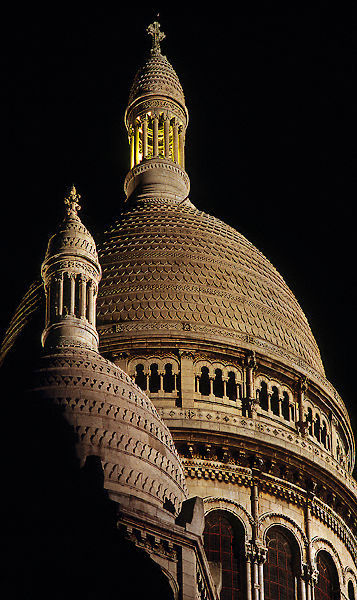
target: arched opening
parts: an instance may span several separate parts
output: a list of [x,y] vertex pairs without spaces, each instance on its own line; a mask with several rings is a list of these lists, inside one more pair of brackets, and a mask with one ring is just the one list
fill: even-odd
[[331,557],[327,552],[322,550],[318,554],[317,559],[318,579],[315,585],[315,600],[337,600],[340,598],[338,576],[336,567]]
[[224,387],[222,377],[222,370],[220,369],[216,369],[215,372],[215,378],[213,382],[213,393],[216,397],[223,398],[224,392]]
[[259,402],[261,409],[267,411],[268,409],[268,396],[267,383],[263,381],[262,380],[260,390],[257,391],[258,395]]
[[266,545],[268,549],[267,558],[264,568],[264,586],[265,600],[296,600],[298,597],[298,583],[300,559],[300,552],[297,542],[289,532],[282,527],[274,526],[267,533]]
[[149,387],[149,391],[152,393],[156,393],[159,391],[160,387],[160,377],[158,373],[158,365],[154,362],[150,367]]
[[313,421],[312,413],[312,409],[309,407],[307,410],[307,417],[308,431],[310,435],[312,435],[313,429],[312,421]]
[[145,391],[147,388],[147,378],[145,374],[144,373],[144,365],[139,363],[136,367],[135,383],[143,390]]
[[165,371],[163,377],[163,386],[164,392],[168,393],[172,393],[175,387],[174,376],[173,372],[172,371],[172,364],[168,363],[165,366]]
[[213,511],[206,516],[205,522],[204,539],[204,544],[207,557],[210,562],[220,562],[222,566],[222,587],[220,595],[220,600],[241,600],[245,599],[246,583],[245,579],[244,556],[244,531],[243,526],[240,521],[225,511]]
[[279,416],[279,398],[278,389],[274,386],[272,389],[273,392],[271,396],[271,411],[272,411],[274,415]]
[[321,431],[320,422],[320,418],[318,414],[316,414],[314,424],[314,436],[319,442],[320,440],[320,435]]
[[326,449],[327,446],[327,426],[325,421],[322,422],[321,435],[321,442]]
[[229,372],[228,375],[228,380],[226,386],[226,391],[227,397],[231,400],[237,400],[237,387],[235,373],[233,372]]
[[348,583],[348,599],[351,600],[355,600],[355,595],[353,582],[350,580]]
[[201,395],[208,396],[210,393],[210,386],[209,371],[207,367],[203,366],[201,369],[201,374],[199,382],[199,391]]
[[290,420],[290,406],[289,397],[287,392],[283,392],[283,399],[281,405],[281,409],[283,418],[288,421]]

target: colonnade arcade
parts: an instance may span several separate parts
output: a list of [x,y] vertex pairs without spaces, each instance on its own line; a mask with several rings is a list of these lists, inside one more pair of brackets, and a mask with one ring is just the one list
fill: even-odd
[[254,533],[233,511],[218,509],[207,512],[205,519],[204,543],[208,561],[222,564],[220,600],[341,600],[341,588],[347,588],[348,600],[355,600],[356,588],[355,578],[347,575],[347,581],[340,580],[345,578],[339,573],[340,565],[336,565],[336,560],[327,545],[318,545],[315,552],[312,545],[312,557],[308,557],[309,552],[303,539],[298,539],[290,524],[279,523],[275,524],[269,519],[260,541],[249,538],[250,533]]
[[130,169],[139,164],[145,159],[157,158],[164,159],[168,159],[179,165],[184,169],[185,167],[185,155],[184,151],[185,143],[185,124],[177,117],[168,112],[160,111],[150,111],[134,118],[128,128],[128,132],[130,149]]
[[46,327],[54,320],[63,316],[70,316],[85,319],[95,327],[96,310],[95,310],[98,287],[97,283],[91,278],[81,273],[77,273],[73,271],[61,271],[54,276],[47,282],[45,290],[47,300],[46,305]]
[[[196,359],[192,366],[191,398],[193,399],[193,407],[197,403],[207,403],[229,407],[244,417],[255,416],[268,422],[275,421],[293,431],[301,429],[308,438],[333,456],[345,468],[350,469],[351,461],[347,447],[333,419],[311,395],[308,390],[301,390],[301,383],[290,386],[257,371],[252,367],[245,368],[233,363],[225,363],[218,360]],[[182,387],[182,377],[180,360],[172,354],[166,357],[154,355],[150,358],[144,356],[132,359],[123,366],[143,391],[148,392],[154,400],[160,402],[160,398],[165,399],[165,407],[170,400],[173,406],[180,406],[185,391]]]

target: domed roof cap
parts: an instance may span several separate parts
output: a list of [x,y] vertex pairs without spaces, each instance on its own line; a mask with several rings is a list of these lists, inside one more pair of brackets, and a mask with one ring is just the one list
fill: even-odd
[[95,243],[93,238],[78,216],[77,211],[80,210],[79,200],[81,196],[77,193],[76,188],[72,186],[69,196],[64,200],[67,207],[67,213],[57,232],[50,238],[47,249],[45,258],[45,262],[52,257],[62,254],[69,254],[84,258],[98,265],[98,256]]
[[105,359],[96,351],[71,346],[54,349],[42,355],[28,389],[31,394],[60,406],[65,417],[76,433],[76,450],[82,464],[87,456],[100,456],[104,474],[104,486],[110,494],[112,499],[132,510],[139,510],[152,516],[154,510],[158,517],[165,515],[167,521],[167,509],[172,515],[172,519],[180,513],[181,506],[188,494],[183,467],[170,432],[151,401],[129,376],[116,365]]
[[162,95],[167,96],[178,101],[181,105],[185,106],[185,100],[183,90],[177,75],[167,58],[161,53],[160,42],[166,35],[159,30],[159,23],[155,22],[147,28],[149,34],[153,36],[153,43],[150,55],[136,74],[129,95],[129,105],[140,97],[148,95]]

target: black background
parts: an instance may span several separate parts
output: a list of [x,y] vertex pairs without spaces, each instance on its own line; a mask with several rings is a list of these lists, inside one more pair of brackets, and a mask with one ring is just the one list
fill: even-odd
[[[306,8],[290,2],[282,9],[271,3],[249,3],[250,8],[235,7],[187,8],[176,4],[160,10],[160,20],[167,37],[161,47],[174,67],[183,86],[190,117],[186,146],[186,167],[191,180],[191,200],[199,208],[217,216],[239,230],[272,261],[299,300],[319,345],[327,375],[344,399],[352,414],[356,414],[355,403],[356,277],[355,272],[356,184],[356,21],[347,3],[337,3],[329,9],[324,3],[313,2]],[[95,236],[118,214],[123,201],[123,180],[128,168],[128,145],[123,119],[131,80],[150,46],[145,27],[155,19],[158,8],[103,6],[95,11],[84,5],[82,11],[58,3],[45,11],[32,6],[7,14],[2,26],[3,51],[1,56],[3,145],[2,208],[0,247],[2,264],[1,325],[3,330],[30,282],[38,276],[49,234],[53,232],[62,214],[62,199],[67,186],[74,182],[83,198],[81,217]]]

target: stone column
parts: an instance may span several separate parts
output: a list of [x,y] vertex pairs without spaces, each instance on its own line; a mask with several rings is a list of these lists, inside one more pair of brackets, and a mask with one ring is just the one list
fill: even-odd
[[267,549],[265,548],[259,548],[258,551],[259,576],[259,600],[264,600],[264,564],[266,560],[267,556]]
[[181,366],[180,364],[181,378],[181,390],[182,408],[192,408],[194,405],[194,372],[193,367],[194,353],[185,350],[181,350],[180,352]]
[[178,163],[179,156],[178,141],[178,125],[176,121],[173,127],[173,158],[174,162]]
[[47,327],[49,323],[50,317],[50,302],[49,304],[50,298],[50,287],[49,285],[45,285],[44,287],[45,293],[45,299],[46,303],[45,308],[45,326]]
[[86,278],[82,275],[80,279],[80,283],[79,304],[80,304],[79,309],[79,317],[85,319],[86,317]]
[[317,483],[313,482],[312,489],[307,492],[306,504],[305,513],[305,531],[307,539],[307,554],[306,577],[305,575],[306,583],[306,592],[307,600],[314,600],[313,577],[314,573],[312,557],[312,547],[311,524],[312,519],[311,512],[311,505],[313,501],[315,489],[316,489],[316,484]]
[[209,376],[210,388],[210,394],[208,395],[213,396],[214,396],[213,391],[213,385],[214,377]]
[[228,379],[222,377],[223,385],[223,400],[228,400],[227,393],[227,383]]
[[247,600],[252,600],[252,583],[251,562],[251,555],[247,553],[246,558],[246,572],[247,592]]
[[307,376],[302,376],[299,380],[297,384],[297,392],[298,412],[299,410],[298,419],[296,425],[299,432],[305,438],[308,427],[308,423],[304,413],[304,407],[305,393],[307,389]]
[[158,371],[159,378],[160,382],[159,387],[159,393],[160,391],[162,392],[164,388],[163,384],[163,380],[164,374],[162,371]]
[[70,315],[75,315],[75,289],[76,277],[75,273],[71,273],[70,276]]
[[246,356],[243,362],[243,366],[245,367],[246,393],[246,401],[248,406],[249,412],[249,416],[253,418],[256,414],[257,409],[257,405],[255,396],[254,373],[257,369],[257,364],[255,355],[255,351],[249,351]]
[[158,134],[158,128],[159,120],[157,115],[154,115],[153,120],[153,157],[157,157],[159,153]]
[[145,116],[142,125],[142,143],[143,159],[147,157],[148,151],[148,138],[147,134],[148,124],[148,118],[146,114]]
[[168,116],[164,116],[164,154],[165,158],[170,158],[170,145],[169,141],[170,125],[170,120]]
[[63,312],[63,274],[61,273],[57,280],[58,282],[58,315],[61,316],[62,316]]
[[184,168],[185,163],[184,150],[184,131],[183,126],[180,126],[179,131],[179,163],[182,168]]
[[256,557],[253,559],[253,563],[254,583],[254,600],[260,600],[260,595],[259,574],[259,570],[258,563]]
[[131,126],[129,131],[130,147],[130,167],[131,169],[134,167],[135,161],[134,142],[134,132],[132,127]]
[[140,158],[139,151],[140,150],[139,143],[139,124],[136,120],[135,125],[135,165],[136,165],[140,162]]
[[90,324],[94,325],[94,314],[95,310],[94,293],[94,283],[91,279],[89,282],[87,287],[88,291],[88,309],[87,307],[88,315],[88,320]]
[[300,600],[307,600],[306,595],[306,587],[304,578],[303,575],[303,573],[299,579],[300,595]]

